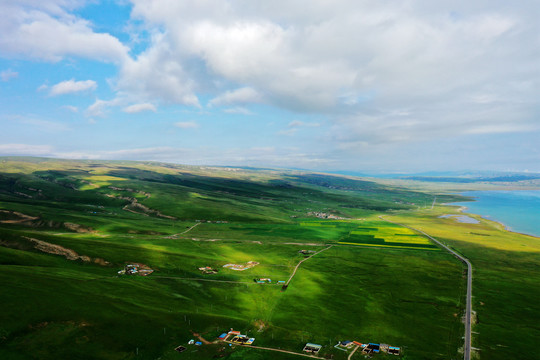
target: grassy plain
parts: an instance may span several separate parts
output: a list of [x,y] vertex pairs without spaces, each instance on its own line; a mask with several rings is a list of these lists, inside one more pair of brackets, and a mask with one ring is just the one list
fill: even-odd
[[537,344],[540,337],[540,302],[536,299],[540,299],[540,240],[536,237],[506,231],[502,225],[475,215],[466,214],[477,219],[479,224],[458,223],[455,219],[445,219],[437,217],[443,214],[454,213],[457,207],[452,211],[446,206],[438,206],[434,210],[412,213],[401,213],[387,218],[424,231],[456,249],[470,260],[474,266],[473,279],[473,308],[476,312],[476,322],[473,328],[473,347],[478,348],[477,356],[482,359],[538,359]]
[[[194,337],[193,330],[212,342],[220,333],[233,327],[256,338],[255,345],[300,352],[306,341],[324,345],[321,355],[345,360],[347,354],[332,347],[340,340],[389,343],[404,348],[403,359],[460,359],[464,284],[462,264],[410,230],[377,219],[381,213],[439,236],[436,230],[444,231],[445,239],[472,259],[479,287],[476,296],[480,334],[475,339],[480,347],[493,346],[492,359],[511,350],[493,344],[504,344],[506,318],[496,294],[511,290],[510,283],[493,281],[498,275],[510,281],[510,270],[525,278],[525,265],[531,273],[538,264],[533,241],[503,231],[495,224],[483,221],[473,232],[504,236],[488,247],[490,257],[505,262],[509,275],[500,274],[498,264],[481,257],[486,246],[470,241],[466,233],[471,225],[436,217],[448,207],[423,210],[418,208],[432,204],[434,194],[343,177],[274,170],[256,171],[243,169],[192,167],[157,163],[75,161],[9,158],[0,159],[0,274],[3,310],[0,314],[0,358],[5,359],[182,359],[210,359],[216,356],[231,359],[296,359],[295,355],[216,344],[190,347],[181,355],[173,350]],[[532,297],[523,290],[517,300],[509,293],[502,297],[512,305],[524,329],[508,340],[527,337],[526,331],[537,331],[532,324],[536,308],[528,303]],[[304,258],[300,250],[318,251],[332,244],[331,248],[304,262],[286,291],[276,284],[255,284],[256,277],[287,280],[297,263]],[[147,277],[116,275],[125,263],[144,263],[156,271]],[[39,247],[36,240],[74,251],[79,258],[72,260]],[[254,260],[261,264],[242,272],[221,267],[228,263],[242,264]],[[219,270],[218,274],[204,275],[197,268],[208,265]],[[437,202],[457,200],[456,196],[438,194]],[[518,267],[517,248],[526,260]],[[533,279],[520,279],[522,285],[532,286]],[[345,219],[317,219],[315,212],[320,217],[333,216]],[[483,293],[488,301],[478,302]],[[377,358],[396,358],[379,354]]]

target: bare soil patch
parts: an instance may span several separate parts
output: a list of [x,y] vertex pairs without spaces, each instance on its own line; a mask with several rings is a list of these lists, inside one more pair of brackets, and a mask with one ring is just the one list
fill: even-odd
[[0,214],[4,219],[5,220],[0,220],[0,223],[8,224],[12,224],[35,221],[39,219],[39,217],[35,217],[18,212],[14,211],[2,210],[0,210]]
[[255,327],[257,327],[257,331],[260,332],[264,331],[264,327],[265,328],[267,324],[262,320],[256,320],[254,323]]
[[[40,251],[51,254],[63,256],[67,259],[72,261],[79,260],[86,262],[91,262],[92,258],[88,256],[84,255],[80,255],[73,250],[59,245],[50,243],[40,240],[34,238],[26,237],[22,237],[34,244],[34,248]],[[108,266],[110,263],[106,260],[99,258],[92,260],[97,264],[104,266]]]
[[77,223],[64,222],[63,224],[66,229],[81,233],[87,233],[96,232],[92,228],[83,226],[84,225],[76,224]]

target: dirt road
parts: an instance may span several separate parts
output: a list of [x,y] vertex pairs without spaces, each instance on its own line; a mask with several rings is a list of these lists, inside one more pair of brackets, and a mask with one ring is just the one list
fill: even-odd
[[331,245],[326,248],[319,251],[304,259],[300,261],[294,269],[294,270],[287,282],[286,281],[285,287],[287,287],[295,275],[298,269],[303,262],[326,250],[327,250],[333,246],[334,245]]
[[[274,348],[262,347],[250,345],[241,345],[239,346],[253,348],[257,349],[273,351],[290,354],[300,356],[318,359],[322,359],[321,358],[317,356],[294,352],[286,350],[278,349]],[[227,341],[227,343],[231,343],[234,344],[234,343]]]
[[[260,286],[265,284],[259,284],[255,282],[251,281],[244,281],[222,280],[213,279],[193,278],[188,278],[168,276],[152,276],[152,279],[158,278],[165,279],[181,280],[194,281],[218,282],[229,283],[241,284],[252,285],[256,285]],[[270,285],[276,285],[274,284],[267,284]]]
[[201,224],[199,221],[198,223],[197,223],[186,230],[178,234],[174,234],[176,235],[179,235],[184,234],[190,231],[197,226]]
[[348,359],[349,360],[351,359],[354,353],[358,350],[359,346],[357,345],[353,351],[349,354]]

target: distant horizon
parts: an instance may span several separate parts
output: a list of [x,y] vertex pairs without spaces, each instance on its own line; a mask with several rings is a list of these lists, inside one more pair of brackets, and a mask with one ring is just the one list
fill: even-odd
[[159,164],[163,164],[183,166],[204,167],[233,168],[239,168],[249,170],[267,170],[272,171],[276,170],[293,171],[299,171],[319,173],[324,173],[334,175],[357,176],[357,177],[368,176],[376,177],[380,176],[384,177],[401,176],[449,177],[470,177],[503,174],[526,175],[540,175],[540,172],[503,170],[485,170],[481,171],[468,169],[449,171],[428,170],[416,172],[377,172],[346,170],[320,170],[304,168],[284,167],[275,167],[234,165],[198,164],[193,164],[180,162],[138,159],[110,159],[88,158],[67,158],[40,156],[12,155],[0,155],[0,159],[10,158],[11,159],[37,159],[80,162],[86,162],[90,161],[99,162],[147,162]]

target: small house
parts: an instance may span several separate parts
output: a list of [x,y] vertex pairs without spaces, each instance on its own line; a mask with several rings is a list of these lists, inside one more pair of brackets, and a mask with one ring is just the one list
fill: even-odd
[[129,264],[125,266],[125,274],[129,274],[128,275],[132,274],[136,274],[138,271],[139,265],[133,264]]
[[182,353],[180,352],[184,352],[187,348],[183,346],[179,346],[175,348],[176,351]]
[[303,351],[309,353],[313,354],[317,354],[320,350],[322,347],[322,345],[315,344],[311,343],[306,343],[306,344],[303,349]]
[[253,343],[255,339],[256,338],[249,338],[248,336],[240,334],[240,335],[235,336],[231,341],[231,342],[242,345],[249,345]]
[[254,279],[256,283],[263,284],[267,283],[271,283],[271,279],[269,278],[258,278]]

